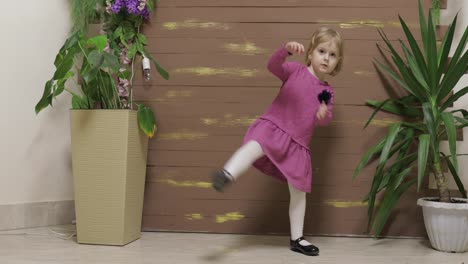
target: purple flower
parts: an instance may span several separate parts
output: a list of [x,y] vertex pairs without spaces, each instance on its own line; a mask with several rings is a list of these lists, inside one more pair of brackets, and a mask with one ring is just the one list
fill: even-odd
[[117,14],[118,13],[124,10],[127,14],[131,14],[144,17],[145,19],[149,19],[149,11],[146,4],[146,0],[115,0],[115,1],[111,8],[112,12]]
[[122,8],[125,4],[125,0],[115,0],[114,4],[111,6],[111,10],[112,12],[117,14],[118,13],[119,13]]

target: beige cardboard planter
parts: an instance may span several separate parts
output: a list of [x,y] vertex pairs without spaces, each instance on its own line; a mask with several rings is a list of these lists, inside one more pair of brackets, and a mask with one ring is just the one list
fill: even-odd
[[148,139],[138,127],[137,114],[135,110],[71,110],[72,165],[73,169],[75,204],[78,243],[113,245],[124,245],[140,238],[147,155]]

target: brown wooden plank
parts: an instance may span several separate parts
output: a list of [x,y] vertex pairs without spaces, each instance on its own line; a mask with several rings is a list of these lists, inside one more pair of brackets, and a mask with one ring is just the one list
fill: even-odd
[[[266,68],[266,64],[270,56],[263,55],[247,56],[241,56],[228,54],[220,56],[206,56],[198,54],[159,54],[156,59],[171,75],[170,80],[165,80],[157,74],[155,69],[151,70],[153,78],[149,82],[142,81],[142,73],[138,72],[135,77],[135,85],[185,85],[208,86],[280,86],[281,82],[272,75]],[[378,71],[376,74],[376,66],[372,60],[372,57],[364,56],[347,56],[344,63],[344,67],[341,73],[333,78],[329,78],[329,83],[334,87],[342,87],[361,86],[364,82],[369,89],[384,87]],[[301,61],[300,57],[294,57],[289,61]],[[385,79],[390,79],[386,75]]]
[[398,13],[402,16],[407,23],[416,23],[419,21],[418,14],[416,9],[406,9],[389,7],[385,8],[359,7],[353,8],[311,7],[285,7],[281,8],[267,7],[262,7],[260,13],[258,8],[250,7],[195,7],[191,8],[181,7],[161,7],[156,9],[155,13],[152,17],[152,23],[172,21],[179,21],[187,19],[194,19],[218,22],[267,23],[339,23],[342,21],[362,21],[364,17],[366,21],[373,21],[370,23],[385,23],[388,21],[398,21]]
[[[155,108],[158,130],[153,140],[169,140],[173,139],[188,140],[193,140],[203,138],[207,136],[243,136],[252,122],[256,119],[258,114],[228,114],[221,113],[203,116],[194,116],[182,118],[166,117],[159,112],[158,108]],[[379,115],[373,120],[368,128],[362,129],[365,123],[370,114],[359,118],[352,117],[347,120],[332,120],[328,127],[321,127],[317,128],[314,134],[314,138],[319,138],[323,137],[330,138],[350,138],[361,137],[376,138],[387,130],[389,125],[394,122],[395,118],[385,117]]]
[[[180,209],[175,207],[166,208],[172,205],[164,205],[164,200],[178,201],[180,206],[186,206],[186,203],[179,202],[185,200],[232,200],[255,201],[283,202],[288,203],[289,199],[288,188],[286,184],[282,184],[278,181],[274,182],[265,175],[259,175],[255,176],[239,178],[239,181],[223,194],[218,193],[214,189],[210,188],[181,187],[165,184],[162,182],[147,182],[146,184],[148,195],[144,198],[153,201],[158,202],[153,208],[159,208],[162,206],[173,213]],[[366,207],[367,205],[361,202],[363,198],[368,192],[370,188],[370,182],[364,184],[351,186],[339,185],[324,185],[312,184],[312,192],[307,196],[309,201],[319,203],[323,206],[340,208],[340,206],[347,207]],[[148,214],[154,214],[157,212],[148,212]],[[205,210],[212,210],[212,208],[207,209]],[[346,202],[350,203],[347,206]]]
[[[247,234],[271,234],[289,236],[289,220],[276,219],[273,221],[263,218],[247,218],[240,223],[234,222],[229,222],[222,225],[217,225],[213,224],[208,220],[195,221],[187,220],[178,216],[169,216],[165,215],[149,216],[143,215],[142,231],[165,231],[188,232],[230,233]],[[312,219],[305,219],[304,235],[353,236],[357,236],[371,237],[366,231],[366,221],[358,220],[343,220],[339,222],[327,220],[316,220]],[[402,214],[392,222],[391,229],[383,233],[383,235],[393,236],[416,237],[426,237],[426,232],[423,222],[415,222],[414,219],[410,219]],[[285,246],[288,243],[286,239]]]
[[[214,224],[222,224],[221,221],[216,222],[215,216],[223,215],[229,212],[238,212],[239,216],[238,221],[242,221],[248,218],[262,218],[266,213],[273,219],[280,217],[288,211],[289,203],[289,198],[286,194],[282,200],[276,199],[264,200],[248,198],[232,199],[227,198],[219,199],[211,199],[197,198],[184,199],[173,196],[146,197],[145,216],[158,215],[172,215],[190,218],[191,215],[199,214],[210,221]],[[367,205],[352,206],[344,207],[336,206],[326,200],[315,200],[310,198],[312,194],[307,196],[307,209],[308,213],[305,217],[311,219],[313,218],[321,220],[330,219],[362,220],[364,224],[367,219]],[[400,211],[404,210],[407,217],[417,220],[422,220],[422,216],[420,210],[415,210],[417,195],[413,193],[409,193],[396,207],[396,211]],[[325,188],[320,188],[321,193],[326,194]],[[338,192],[341,190],[332,190],[332,192]],[[161,188],[156,190],[163,191]],[[193,201],[188,204],[187,201]],[[171,202],[167,202],[169,198]]]
[[[150,200],[184,200],[199,199],[214,200],[219,199],[223,200],[284,201],[289,201],[289,194],[287,186],[284,182],[263,174],[252,167],[244,174],[237,178],[236,182],[221,194],[211,189],[211,173],[216,169],[199,167],[151,167],[148,173],[148,180],[146,184],[147,191],[146,198]],[[362,200],[369,191],[375,171],[376,163],[364,169],[357,179],[353,180],[352,171],[341,168],[325,167],[314,167],[311,193],[306,198],[312,202],[317,202],[325,206],[330,206],[339,208],[358,207],[368,207]],[[428,195],[431,193],[424,191],[418,194],[414,188],[408,192],[418,196]],[[415,167],[410,176],[416,178],[417,171]],[[423,188],[427,188],[427,183],[423,183]]]
[[[301,39],[308,38],[318,28],[324,26],[330,27],[339,30],[345,40],[371,40],[380,41],[381,38],[377,31],[377,28],[383,28],[390,40],[397,40],[404,37],[404,33],[396,17],[393,21],[382,24],[376,23],[340,20],[336,23],[322,23],[318,24],[308,23],[225,23],[209,21],[201,19],[197,20],[192,19],[172,20],[147,25],[144,29],[145,35],[150,38],[182,38],[184,44],[187,39],[200,38],[218,38],[222,39],[231,38],[237,39],[238,38],[277,38],[283,41],[291,39]],[[419,27],[419,23],[410,23],[408,26],[413,30],[415,39],[421,40],[420,34],[417,34]],[[446,31],[447,26],[438,26],[439,38]]]
[[[254,1],[248,0],[240,0],[236,1],[226,0],[166,0],[158,3],[156,7],[269,7],[327,7],[336,7],[340,8],[345,7],[377,7],[410,8],[417,8],[417,1],[399,0],[388,1],[386,0],[349,0],[345,1],[341,0],[258,0]],[[427,8],[431,6],[432,0],[423,0],[422,3]]]
[[[257,103],[237,103],[215,102],[209,104],[201,102],[192,102],[188,103],[184,102],[146,102],[147,106],[152,108],[159,116],[174,118],[195,118],[204,123],[209,125],[209,121],[205,123],[203,119],[228,117],[231,116],[237,117],[242,116],[248,116],[250,117],[262,115],[272,103],[269,101],[261,101]],[[340,105],[336,104],[333,109],[333,119],[330,124],[350,124],[362,127],[373,112],[372,108],[365,106],[356,106]],[[391,114],[382,113],[377,118],[384,120],[388,120],[388,122],[379,122],[375,123],[376,126],[387,126],[398,120],[396,116]],[[247,120],[243,125],[248,125],[254,120]],[[349,111],[356,112],[354,116]],[[348,118],[352,115],[353,119]]]
[[[283,43],[288,41],[287,39],[273,38],[243,38],[221,39],[213,37],[209,38],[199,38],[191,39],[189,44],[186,42],[182,42],[177,38],[151,38],[147,41],[156,43],[158,44],[149,46],[148,51],[153,54],[202,54],[205,56],[222,56],[229,53],[246,56],[250,56],[259,54],[263,54],[269,56],[280,47]],[[364,40],[345,40],[344,51],[345,56],[349,55],[358,56],[381,56],[376,46],[376,43],[385,47],[384,41]],[[310,39],[306,38],[294,39],[294,41],[302,43],[307,49]],[[390,41],[396,47],[400,46],[399,41]]]
[[[149,213],[145,211],[143,223],[144,230],[163,230],[196,231],[232,232],[239,233],[280,233],[285,234],[289,233],[288,216],[288,201],[277,202],[269,201],[251,201],[247,202],[242,200],[192,200],[188,203],[181,200],[174,200],[169,203],[163,199],[150,201],[160,204],[160,211]],[[339,208],[330,206],[324,206],[319,203],[308,202],[304,231],[308,234],[366,234],[366,208],[362,207]],[[387,235],[403,235],[424,236],[424,231],[421,212],[414,202],[398,206],[386,231]],[[238,218],[222,219],[229,213],[239,216]],[[169,218],[172,220],[167,222],[163,218]],[[272,227],[271,222],[276,222]],[[146,208],[151,208],[148,204]],[[347,228],[342,228],[343,224]]]
[[[148,167],[147,174],[147,182],[159,184],[163,188],[177,188],[181,192],[190,191],[187,189],[200,189],[205,190],[211,188],[211,175],[216,168],[204,167],[165,167],[154,166]],[[374,162],[364,168],[358,177],[352,181],[353,170],[345,169],[335,165],[327,167],[324,167],[314,161],[313,172],[313,186],[353,186],[365,184],[369,185],[372,180],[372,176],[378,162]],[[255,169],[251,168],[245,174],[241,175],[238,184],[249,186],[256,186],[255,182],[259,182],[258,186],[270,186],[273,191],[277,188],[284,188],[283,183],[264,175]],[[233,189],[234,193],[243,189],[243,187],[238,187]],[[218,168],[224,165],[224,163],[220,163]],[[330,177],[334,175],[340,175],[340,177]]]
[[[237,149],[241,144],[243,136],[203,136],[205,137],[193,138],[182,138],[180,139],[176,137],[171,139],[165,138],[151,141],[149,148],[156,150],[173,150],[196,151],[228,151]],[[376,143],[377,139],[370,143],[372,139],[364,137],[342,138],[319,138],[315,137],[312,141],[310,148],[321,152],[326,150],[327,153],[359,154],[363,155],[370,149],[372,143]],[[380,137],[384,137],[387,133],[381,133]]]
[[[196,151],[162,150],[148,150],[148,166],[154,166],[197,167],[203,167],[218,168],[224,164],[233,153],[233,151]],[[325,167],[335,166],[338,162],[342,168],[348,170],[354,170],[356,166],[361,159],[363,155],[349,154],[334,154],[333,159],[326,155],[318,155],[313,158],[313,163]]]
[[[238,87],[233,86],[229,87],[217,86],[179,86],[161,85],[156,87],[148,86],[134,86],[134,99],[139,102],[151,102],[182,103],[195,102],[212,103],[216,102],[237,103],[272,102],[278,93],[279,86],[263,87],[248,87],[244,86]],[[362,92],[362,86],[352,86],[348,87],[334,87],[336,93],[335,104],[340,105],[366,105],[366,100],[384,100],[392,96],[383,87],[381,89],[375,88]]]

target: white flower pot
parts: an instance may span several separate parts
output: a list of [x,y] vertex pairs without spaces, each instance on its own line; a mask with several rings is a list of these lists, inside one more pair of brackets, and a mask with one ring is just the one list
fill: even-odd
[[[425,197],[418,199],[417,204],[422,206],[425,225],[432,247],[440,251],[449,252],[464,252],[468,251],[468,203],[444,203],[431,201],[438,198]],[[452,198],[461,201],[468,201],[468,199],[458,198]]]

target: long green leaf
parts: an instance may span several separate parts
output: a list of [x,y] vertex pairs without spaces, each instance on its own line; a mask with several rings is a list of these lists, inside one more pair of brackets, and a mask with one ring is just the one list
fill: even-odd
[[468,118],[468,111],[464,109],[459,109],[451,111],[452,113],[461,112],[464,118]]
[[138,106],[137,117],[140,129],[150,138],[152,138],[153,137],[156,130],[156,124],[153,112],[152,112],[151,108],[146,107],[142,104],[138,104]]
[[468,119],[463,118],[455,116],[454,115],[455,120],[461,124],[459,124],[456,125],[456,129],[461,129],[468,126]]
[[422,98],[417,94],[413,91],[413,89],[409,87],[406,83],[391,70],[386,66],[378,61],[374,59],[375,62],[388,74],[412,95],[418,98],[422,101],[424,101],[424,98]]
[[37,114],[42,110],[50,105],[52,105],[52,100],[53,96],[52,91],[53,80],[50,80],[46,82],[43,94],[41,98],[35,107],[35,113]]
[[426,134],[421,134],[420,136],[419,134],[418,155],[418,182],[417,187],[419,192],[420,190],[427,165],[427,159],[429,155],[430,135]]
[[458,164],[456,154],[456,131],[453,114],[449,112],[444,112],[440,114],[443,121],[444,121],[446,133],[447,133],[448,137],[450,152],[453,160],[453,164],[455,168],[455,170],[458,170]]
[[457,13],[452,23],[450,24],[446,33],[445,34],[439,50],[438,57],[438,71],[437,80],[441,80],[440,79],[445,70],[447,62],[453,39],[457,21],[458,15]]
[[376,154],[380,152],[382,150],[386,140],[385,138],[369,149],[363,157],[356,168],[353,174],[353,180],[356,178],[364,167],[364,166],[368,164],[369,160]]
[[431,90],[431,94],[437,94],[437,89],[439,82],[436,80],[438,72],[437,57],[437,50],[436,43],[435,28],[433,24],[432,17],[432,13],[430,10],[428,21],[428,35],[426,41],[427,50],[426,51],[427,65],[429,77],[429,85]]
[[448,98],[444,104],[442,106],[440,110],[440,111],[444,111],[444,110],[452,105],[460,98],[467,93],[468,93],[468,86],[463,88]]
[[397,123],[390,126],[389,131],[386,137],[386,141],[381,153],[379,161],[379,165],[384,165],[384,164],[389,157],[389,153],[394,143],[396,137],[400,131],[401,123]]
[[404,43],[400,40],[400,44],[404,52],[407,59],[407,61],[412,73],[419,84],[429,92],[430,90],[427,82],[422,74],[421,70],[415,60],[415,59],[408,49]]
[[468,65],[468,50],[452,68],[448,69],[446,74],[444,77],[440,86],[440,91],[437,100],[440,101],[448,95],[463,76],[466,73]]
[[[408,166],[417,159],[417,153],[413,153],[397,161],[389,168],[389,172],[387,176],[382,181],[379,187],[377,192],[379,192],[388,186],[388,183],[393,181],[395,177],[396,176],[400,175],[399,172],[406,170],[410,170],[413,168]],[[364,201],[368,201],[368,197],[365,197]],[[397,178],[398,181],[403,179]]]
[[[405,168],[414,161],[417,157],[416,153],[407,154],[407,151],[414,140],[415,133],[414,129],[404,129],[400,134],[404,134],[404,137],[399,145],[395,146],[395,150],[399,152],[399,153],[394,162],[387,170],[388,172],[387,177],[384,177],[377,191],[380,192],[393,177],[399,172]],[[392,152],[390,156],[393,156]]]
[[[394,102],[390,99],[388,102],[382,105],[381,106],[382,102],[378,101],[371,100],[367,100],[366,103],[372,106],[377,108],[381,105],[380,109],[388,112],[407,117],[421,117],[423,116],[422,112],[417,109],[413,107],[405,107]],[[369,119],[366,124],[369,123],[375,114],[373,113]]]
[[[428,31],[426,23],[426,19],[425,17],[423,5],[422,6],[421,0],[418,0],[419,19],[419,22],[421,34],[421,39],[424,40],[427,39]],[[423,45],[425,45],[427,44],[423,41]],[[425,50],[428,48],[424,47]]]
[[428,103],[423,103],[423,107],[424,119],[430,135],[431,137],[431,142],[434,144],[436,144],[437,138],[436,129],[435,127],[436,125],[434,121],[434,117],[432,111],[431,103],[427,102]]
[[411,128],[417,130],[421,132],[426,132],[427,130],[425,125],[421,123],[418,123],[414,122],[416,123],[404,122],[400,122],[402,123],[402,127],[406,127]]
[[450,63],[448,69],[447,67],[447,71],[450,71],[453,66],[457,63],[459,59],[462,55],[464,51],[468,41],[468,28],[465,27],[465,29],[463,35],[460,40],[454,54],[453,55]]
[[394,62],[397,66],[399,71],[403,77],[405,82],[409,85],[403,87],[406,89],[412,90],[409,92],[421,99],[422,101],[425,96],[424,88],[420,85],[417,82],[415,78],[411,75],[409,70],[407,68],[406,70],[406,65],[405,63],[399,54],[395,49],[388,39],[384,31],[379,29],[378,31],[387,46],[390,50],[392,54],[392,58]]
[[370,193],[369,192],[368,214],[369,218],[368,225],[369,227],[371,222],[378,188],[381,184],[383,176],[384,168],[386,163],[389,158],[390,151],[399,132],[401,124],[397,123],[392,125],[389,129],[389,131],[385,139],[385,144],[380,155],[379,163],[375,174],[373,180]]
[[145,49],[144,54],[146,56],[152,61],[156,68],[158,72],[163,78],[167,80],[169,79],[169,75],[167,71],[159,65],[159,64],[151,54],[149,54]]
[[387,196],[387,191],[381,204],[374,223],[373,228],[375,231],[375,237],[379,236],[385,225],[390,215],[393,208],[403,193],[411,186],[416,183],[416,179],[413,179],[399,186],[396,190],[391,192]]
[[58,65],[56,66],[56,70],[53,77],[51,77],[55,80],[61,79],[72,69],[75,55],[76,54],[75,50],[71,50],[62,58],[64,59],[57,61]]
[[[423,55],[415,39],[404,20],[399,16],[400,24],[401,24],[403,29],[411,48],[412,52],[421,71],[425,79],[428,80],[429,76],[426,63],[424,59]],[[423,40],[425,39],[424,37]]]
[[[439,93],[438,97],[438,101],[439,101],[446,97],[448,93],[452,90],[454,86],[458,81],[461,76],[466,72],[467,61],[462,62],[461,58],[468,40],[468,28],[465,28],[463,35],[449,64],[446,71],[448,73],[444,77],[440,86],[441,91]],[[457,67],[461,67],[461,69],[457,69]],[[453,73],[457,70],[457,74]],[[461,71],[461,74],[458,72]],[[451,82],[448,84],[446,83]]]
[[68,79],[73,76],[74,76],[74,72],[71,71],[67,73],[68,74],[64,76],[64,78],[58,81],[56,87],[57,85],[57,89],[54,91],[53,96],[54,98],[61,94],[65,89],[65,84]]
[[373,119],[377,112],[381,110],[385,105],[385,104],[391,100],[392,99],[388,99],[386,100],[378,103],[378,104],[366,123],[365,122],[364,128],[367,128],[368,124],[370,124],[371,120]]
[[462,194],[463,198],[467,198],[467,193],[463,183],[460,178],[455,168],[448,157],[443,153],[441,153],[443,156],[453,177],[461,194]]
[[403,77],[403,80],[407,83],[409,88],[416,94],[421,101],[427,101],[430,96],[431,93],[419,84],[415,77],[410,70],[409,67],[402,62],[396,61],[394,59],[394,61]]

